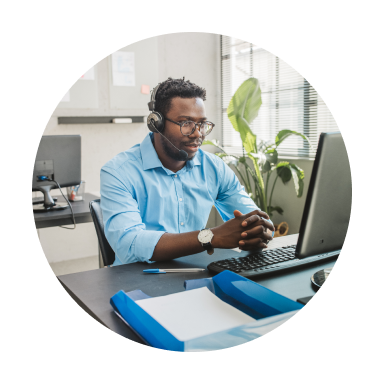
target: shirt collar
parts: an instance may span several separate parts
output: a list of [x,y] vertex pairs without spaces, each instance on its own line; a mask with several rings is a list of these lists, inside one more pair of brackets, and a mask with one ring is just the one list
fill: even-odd
[[192,160],[188,161],[187,160],[186,166],[188,169],[192,169],[194,166],[201,165],[200,159],[201,157],[201,150],[200,148]]
[[151,136],[154,133],[149,133],[144,139],[140,145],[141,154],[143,163],[143,169],[146,170],[159,167],[162,167],[162,164],[158,157],[157,153],[152,143]]
[[[165,169],[162,164],[153,145],[152,140],[153,133],[149,133],[144,139],[140,145],[141,154],[143,163],[143,169],[146,170],[161,167]],[[186,168],[189,170],[193,168],[194,166],[201,165],[200,159],[201,155],[200,153],[201,149],[199,149],[194,158],[186,163],[186,167],[182,169]]]

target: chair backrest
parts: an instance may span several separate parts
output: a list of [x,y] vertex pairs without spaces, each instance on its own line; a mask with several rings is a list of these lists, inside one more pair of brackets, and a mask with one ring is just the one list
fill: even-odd
[[113,250],[107,240],[104,233],[104,226],[102,212],[100,204],[100,199],[90,201],[89,206],[91,214],[95,227],[98,238],[100,249],[102,255],[104,266],[111,265],[115,260],[115,254]]

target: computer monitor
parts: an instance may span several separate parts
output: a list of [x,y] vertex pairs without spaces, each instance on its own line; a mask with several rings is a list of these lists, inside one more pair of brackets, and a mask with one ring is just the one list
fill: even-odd
[[[57,186],[63,187],[79,185],[81,181],[81,135],[49,135],[42,136],[37,153],[34,167],[32,185],[32,191],[41,191],[44,195],[44,202],[33,206],[34,212],[41,212],[67,208],[68,204],[55,202],[50,194],[51,189],[59,188]],[[51,179],[52,181],[41,179]]]
[[352,198],[352,190],[351,173],[346,148],[340,132],[321,133],[312,172],[306,201],[302,218],[296,252],[297,258],[305,258],[309,256],[330,253],[339,254],[345,239],[350,217]]

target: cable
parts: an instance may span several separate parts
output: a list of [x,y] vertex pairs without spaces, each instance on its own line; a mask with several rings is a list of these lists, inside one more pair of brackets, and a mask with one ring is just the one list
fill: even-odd
[[65,229],[72,230],[76,229],[76,224],[73,210],[72,206],[67,198],[62,191],[62,190],[58,182],[49,178],[46,176],[39,176],[39,181],[47,181],[54,182],[58,187],[64,199],[65,199],[69,206],[71,211],[72,217],[73,222],[74,226],[73,228],[69,228],[64,226],[58,226]]

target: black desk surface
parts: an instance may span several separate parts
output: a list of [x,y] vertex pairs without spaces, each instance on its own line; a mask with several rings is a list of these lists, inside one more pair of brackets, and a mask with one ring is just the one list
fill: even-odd
[[[60,210],[48,212],[42,212],[34,213],[34,217],[35,223],[37,229],[51,227],[66,225],[73,225],[72,218],[70,207]],[[93,200],[100,198],[88,193],[84,193],[82,201],[71,202],[75,218],[76,223],[80,224],[83,223],[92,222],[92,219],[89,208],[89,202]],[[62,196],[58,196],[58,202],[65,202],[65,200]]]
[[[240,253],[230,250],[215,249],[214,255],[209,256],[206,252],[169,261],[153,263],[151,267],[146,263],[136,263],[60,276],[58,278],[64,287],[71,296],[83,309],[100,322],[112,330],[132,340],[140,342],[139,338],[121,321],[113,311],[109,301],[112,296],[120,290],[127,291],[138,289],[149,295],[154,297],[184,291],[184,280],[212,277],[208,270],[202,272],[192,273],[145,274],[141,271],[150,268],[186,268],[190,267],[205,268],[210,262],[246,254],[244,251]],[[318,270],[334,266],[334,261],[319,264],[292,272],[255,279],[258,283],[295,301],[299,298],[315,295],[315,291],[311,287],[310,277]],[[297,243],[298,234],[277,238],[270,242],[269,249]]]

